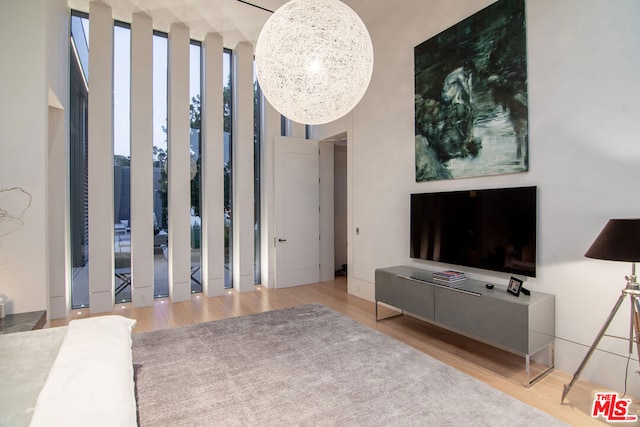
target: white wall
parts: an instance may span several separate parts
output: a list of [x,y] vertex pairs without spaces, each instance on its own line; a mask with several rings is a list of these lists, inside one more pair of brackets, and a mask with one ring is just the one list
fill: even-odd
[[[556,294],[556,366],[573,374],[625,284],[624,276],[630,272],[630,264],[585,259],[583,254],[610,217],[637,217],[640,213],[636,172],[640,159],[637,120],[640,115],[640,85],[638,81],[640,34],[636,26],[640,11],[640,2],[633,0],[540,0],[527,2],[530,169],[528,173],[434,182],[416,183],[414,173],[414,112],[413,47],[493,2],[484,0],[408,0],[398,3],[383,16],[367,24],[373,40],[375,59],[373,78],[365,97],[352,113],[343,120],[315,130],[314,137],[319,139],[348,130],[349,206],[349,291],[372,300],[375,268],[399,264],[430,265],[409,260],[409,193],[419,192],[526,185],[539,186],[538,278],[527,281],[528,289]],[[597,351],[581,377],[622,391],[627,349],[625,343],[605,338],[599,348],[615,352],[616,356]],[[610,331],[617,335],[628,336],[629,306],[626,302]],[[635,372],[638,358],[635,354],[629,370],[631,395],[640,396],[640,383]],[[471,275],[507,282],[508,276],[468,270]]]
[[[0,188],[21,187],[32,196],[31,204],[23,216],[24,226],[11,234],[0,238],[0,295],[8,299],[7,314],[46,309],[48,304],[47,246],[48,242],[47,211],[47,180],[49,92],[49,84],[58,99],[59,107],[65,107],[67,96],[65,73],[68,66],[61,71],[54,65],[65,61],[64,56],[47,55],[47,47],[54,48],[55,43],[48,47],[47,40],[60,40],[60,31],[67,30],[60,26],[60,13],[66,13],[66,5],[64,1],[33,0],[28,2],[17,2],[3,1],[0,5],[0,50],[3,60],[0,72]],[[60,49],[54,49],[54,53],[61,53]],[[59,202],[64,204],[64,194]],[[51,18],[58,20],[51,24]]]
[[70,298],[66,290],[66,285],[70,279],[69,236],[69,195],[68,166],[69,158],[68,145],[69,53],[68,47],[69,39],[69,16],[66,0],[47,1],[47,44],[48,110],[47,166],[48,230],[47,240],[49,293],[48,318],[57,318],[65,315],[70,307]]

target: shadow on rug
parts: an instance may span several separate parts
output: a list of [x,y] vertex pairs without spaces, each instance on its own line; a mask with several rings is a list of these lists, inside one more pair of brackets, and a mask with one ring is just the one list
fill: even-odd
[[133,361],[136,366],[136,387],[140,426],[247,426],[251,425],[404,426],[561,426],[566,424],[406,345],[319,304],[310,304],[292,308],[205,323],[179,328],[141,333],[133,336]]

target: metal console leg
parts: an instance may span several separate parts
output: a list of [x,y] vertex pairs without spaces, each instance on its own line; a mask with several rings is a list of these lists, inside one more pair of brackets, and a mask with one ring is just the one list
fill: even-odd
[[375,303],[375,313],[376,321],[384,320],[387,319],[399,316],[404,315],[404,310],[401,310],[399,313],[382,318],[379,318],[378,313],[378,300],[376,300]]
[[[525,371],[527,375],[527,381],[525,384],[526,387],[530,387],[542,379],[555,369],[555,358],[554,343],[551,343],[544,347],[549,349],[550,365],[543,371],[532,378],[530,378],[530,354],[525,354]],[[543,348],[538,351],[544,350]]]

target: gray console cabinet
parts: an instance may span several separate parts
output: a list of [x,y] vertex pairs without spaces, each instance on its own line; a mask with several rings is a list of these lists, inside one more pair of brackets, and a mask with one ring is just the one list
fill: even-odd
[[442,284],[433,280],[431,271],[405,266],[378,269],[375,273],[375,289],[376,319],[378,320],[378,303],[384,303],[420,317],[437,325],[525,357],[526,374],[529,374],[531,356],[543,350],[549,350],[548,368],[534,378],[528,380],[527,385],[533,384],[553,369],[553,349],[555,337],[555,295],[534,292],[529,296],[521,294],[518,298],[506,292],[506,286],[495,284],[493,289],[486,289],[486,281],[479,281],[469,278],[465,281],[452,284]]

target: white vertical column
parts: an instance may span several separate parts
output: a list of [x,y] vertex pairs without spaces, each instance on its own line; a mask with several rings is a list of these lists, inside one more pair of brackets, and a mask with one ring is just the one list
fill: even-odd
[[113,310],[114,294],[114,262],[113,151],[113,20],[110,7],[100,2],[91,2],[89,11],[91,18],[89,34],[91,46],[89,53],[89,106],[88,125],[89,237],[89,274],[90,310],[95,313]]
[[296,138],[305,139],[306,139],[306,126],[303,124],[290,120],[288,120],[289,124],[289,131],[288,136]]
[[132,298],[134,307],[149,306],[153,304],[154,264],[153,239],[153,144],[152,138],[153,114],[153,30],[151,17],[143,13],[134,13],[131,26],[131,93],[130,97],[131,171],[130,180],[131,184],[131,208],[130,223],[131,227],[132,285]]
[[254,266],[254,173],[253,98],[253,46],[246,42],[241,42],[236,47],[234,54],[234,66],[235,78],[233,134],[233,269],[233,278],[234,288],[241,292],[254,290],[253,270]]
[[172,301],[184,301],[190,299],[191,278],[190,271],[191,256],[190,233],[190,134],[189,111],[189,42],[189,28],[182,24],[173,23],[170,28],[168,39],[169,43],[168,64],[168,148],[169,152],[168,169],[168,224],[169,258],[168,262],[169,278],[169,294]]
[[67,172],[67,160],[68,156],[65,120],[65,111],[50,87],[49,89],[48,126],[48,151],[47,186],[47,210],[48,246],[47,250],[48,258],[48,267],[49,289],[48,316],[52,319],[66,317],[69,311],[71,299],[68,285],[70,281],[68,275],[70,262],[67,251],[69,231],[69,225],[67,219],[69,215],[69,184],[66,178]]
[[223,82],[223,38],[218,34],[210,33],[205,36],[203,47],[203,61],[204,65],[203,94],[201,101],[202,147],[203,154],[201,163],[202,185],[201,203],[202,219],[202,258],[201,263],[203,292],[208,296],[215,296],[224,294],[224,172],[223,168],[224,156]]
[[262,158],[262,177],[261,196],[262,206],[261,210],[262,238],[262,250],[261,271],[262,285],[271,288],[275,282],[275,261],[274,232],[275,228],[274,201],[274,140],[276,136],[280,136],[281,126],[281,115],[269,103],[264,96],[262,102],[262,140],[261,154]]

